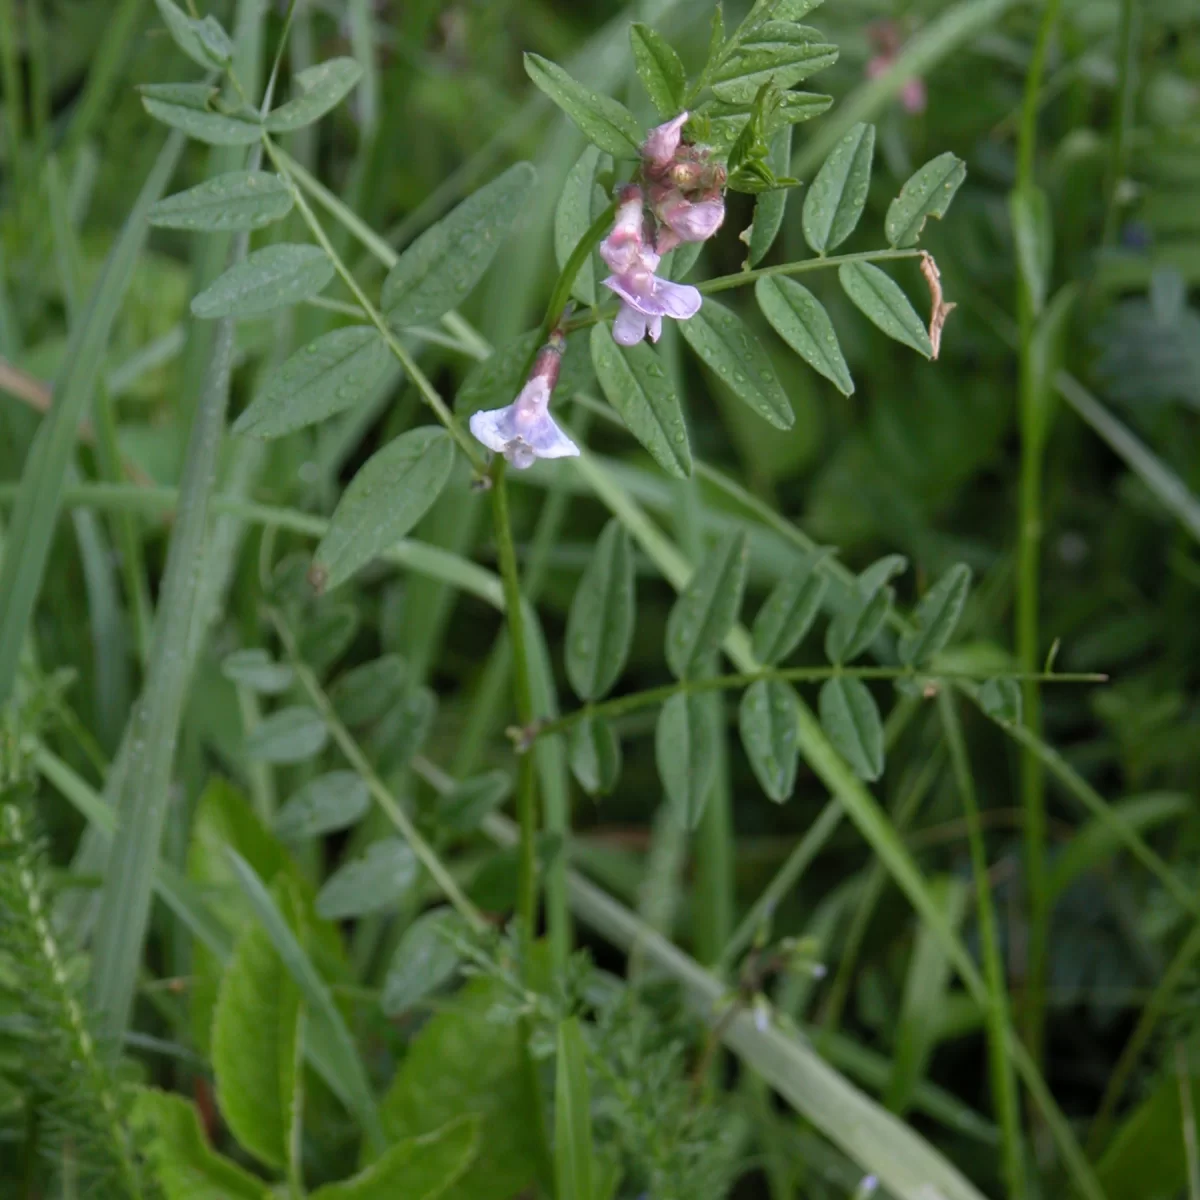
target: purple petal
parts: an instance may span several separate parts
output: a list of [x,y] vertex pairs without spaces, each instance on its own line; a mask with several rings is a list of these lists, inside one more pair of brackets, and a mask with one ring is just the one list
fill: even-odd
[[507,445],[519,436],[515,427],[514,406],[510,405],[499,409],[475,412],[470,418],[469,427],[472,435],[487,448],[497,453],[503,453]]
[[664,220],[673,231],[684,240],[690,242],[705,241],[714,235],[723,222],[725,214],[724,202],[719,198],[692,203],[685,201],[673,205],[663,211]]
[[673,119],[650,130],[642,148],[643,154],[650,164],[660,168],[667,165],[675,156],[679,146],[682,130],[688,119],[689,114],[685,111]]
[[632,346],[642,341],[646,334],[648,322],[640,310],[632,304],[623,303],[613,324],[613,338],[616,343],[623,346]]
[[536,457],[549,459],[576,456],[580,453],[578,446],[565,434],[548,413],[542,413],[523,431],[523,439]]
[[655,277],[653,293],[649,303],[650,307],[642,308],[648,315],[669,316],[677,320],[687,320],[694,316],[699,310],[702,304],[702,296],[694,286],[675,283]]
[[652,343],[657,343],[661,337],[663,325],[662,317],[654,317],[649,320],[648,333],[649,338]]

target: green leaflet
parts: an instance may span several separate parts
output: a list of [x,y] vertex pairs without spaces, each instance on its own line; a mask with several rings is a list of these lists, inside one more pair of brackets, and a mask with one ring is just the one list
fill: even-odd
[[815,370],[833,383],[843,395],[853,395],[854,385],[831,321],[825,309],[811,292],[794,280],[782,276],[760,278],[755,285],[756,299],[763,314],[781,338]]
[[657,769],[669,802],[686,828],[695,829],[700,822],[716,777],[715,748],[703,697],[680,692],[670,697],[661,709],[657,722],[655,748]]
[[598,1172],[592,1135],[591,1112],[591,1092],[587,1068],[587,1049],[578,1017],[572,1017],[558,1023],[555,1104],[555,1162],[556,1200],[595,1200],[594,1188]]
[[314,556],[313,576],[323,590],[336,587],[362,566],[403,537],[430,508],[449,480],[454,460],[454,446],[447,433],[439,427],[428,426],[404,433],[370,458],[346,488]]
[[453,909],[444,907],[431,910],[418,916],[405,931],[398,944],[387,971],[381,1000],[382,1012],[391,1018],[408,1011],[446,984],[456,974],[460,961],[460,954],[450,935],[463,929],[463,919]]
[[788,430],[794,425],[795,415],[765,350],[743,322],[732,310],[707,297],[699,312],[690,320],[679,323],[684,338],[697,354],[735,395],[776,428]]
[[171,0],[155,0],[156,6],[172,38],[182,51],[195,63],[206,70],[226,68],[233,56],[233,44],[228,34],[214,17],[207,16],[200,20],[189,17]]
[[966,164],[952,153],[946,152],[923,165],[909,178],[889,207],[885,220],[885,234],[890,245],[898,248],[916,246],[928,218],[942,219],[966,176]]
[[215,177],[183,192],[164,198],[152,206],[148,214],[150,224],[161,227],[206,232],[255,230],[279,220],[292,209],[293,194],[277,174],[261,171],[234,171]]
[[887,585],[891,578],[904,571],[908,563],[901,555],[888,555],[872,564],[859,575],[844,602],[827,628],[825,643],[826,656],[834,663],[850,662],[864,652],[881,630],[892,602],[892,591]]
[[[753,222],[751,227],[746,267],[754,267],[766,256],[775,240],[782,225],[789,191],[786,187],[760,193],[756,198]],[[767,164],[777,177],[787,176],[790,166],[793,127],[789,124],[773,134]]]
[[597,324],[590,335],[592,362],[604,394],[631,432],[668,473],[678,478],[689,477],[692,467],[691,453],[680,403],[670,382],[654,351],[645,342],[626,348],[617,346],[607,326]]
[[338,105],[361,80],[363,73],[361,65],[352,58],[340,57],[304,69],[293,78],[298,94],[287,103],[267,114],[263,124],[272,133],[293,132],[314,122]]
[[457,207],[408,246],[388,274],[383,287],[381,303],[390,325],[399,328],[420,324],[439,318],[460,304],[469,295],[487,269],[503,241],[525,209],[538,174],[530,163],[518,163],[462,202]]
[[602,718],[586,716],[573,725],[569,740],[569,763],[572,772],[582,788],[591,796],[601,796],[613,792],[620,775],[622,759],[620,743],[610,723]]
[[927,358],[932,358],[932,347],[926,327],[899,286],[879,268],[870,263],[852,262],[839,266],[839,279],[848,298],[886,335],[910,347]]
[[[607,202],[596,176],[612,169],[612,160],[593,145],[588,145],[569,173],[563,187],[555,212],[554,240],[556,259],[561,270],[586,232],[599,217]],[[581,266],[572,285],[572,296],[588,306],[596,304],[596,257],[593,253]]]
[[214,145],[247,146],[260,140],[263,130],[257,114],[248,109],[235,112],[220,111],[212,107],[218,90],[206,84],[157,84],[140,86],[144,107],[151,116],[195,139]]
[[682,110],[687,81],[683,64],[670,44],[653,29],[643,23],[634,23],[630,28],[630,39],[635,68],[650,98],[662,117],[671,119]]
[[818,172],[807,193],[803,209],[803,227],[806,240],[812,249],[822,256],[848,239],[860,220],[868,194],[874,153],[875,131],[873,126],[860,122],[852,127],[833,149]]
[[875,702],[867,686],[855,677],[835,676],[824,683],[819,694],[819,711],[821,724],[831,743],[858,777],[872,782],[880,777],[884,766],[884,739],[882,722]]
[[412,691],[383,718],[376,725],[367,742],[367,748],[376,759],[380,770],[386,772],[399,769],[419,750],[428,735],[437,711],[437,694],[429,687],[421,687]]
[[330,875],[317,895],[316,910],[321,919],[334,921],[354,918],[394,907],[410,889],[419,874],[417,860],[406,842],[397,837],[388,837],[369,844],[361,857],[345,863]]
[[1023,699],[1019,684],[1011,678],[994,678],[986,681],[981,685],[979,693],[979,702],[984,713],[993,719],[1004,723],[1018,724],[1022,721]]
[[222,675],[237,685],[264,694],[278,694],[287,690],[293,682],[294,674],[292,667],[286,663],[275,663],[264,649],[253,648],[234,652],[226,656],[221,665]]
[[711,74],[712,92],[721,100],[732,103],[746,103],[752,100],[762,84],[772,79],[782,89],[787,89],[834,63],[838,56],[837,46],[820,41],[820,35],[816,30],[784,21],[767,21],[756,28],[749,39],[741,42]]
[[437,812],[439,823],[445,828],[456,833],[470,832],[478,828],[486,817],[502,805],[512,791],[512,780],[507,772],[497,769],[462,781],[455,787],[454,791],[439,798]]
[[261,316],[316,295],[330,282],[334,274],[334,265],[319,246],[300,244],[276,244],[256,251],[229,269],[192,300],[191,311],[194,316],[204,319],[227,317],[243,318]]
[[596,146],[617,158],[631,158],[635,156],[643,139],[643,131],[629,110],[612,98],[593,92],[577,82],[559,65],[536,54],[526,53],[524,57],[525,70],[535,85],[554,101]]
[[777,803],[784,803],[794,792],[798,763],[798,723],[797,700],[794,689],[786,682],[778,680],[757,680],[743,694],[739,709],[739,726],[742,742],[755,775],[767,796]]
[[807,634],[820,610],[828,582],[824,574],[815,569],[822,556],[815,554],[806,557],[775,586],[757,614],[752,631],[754,657],[761,663],[775,665],[784,661],[799,645]]
[[574,595],[567,622],[565,650],[567,676],[576,694],[584,701],[595,701],[607,694],[618,680],[627,660],[634,630],[635,604],[633,554],[629,536],[617,520],[611,520],[604,529]]
[[898,650],[900,660],[907,665],[921,665],[930,661],[949,641],[961,617],[971,583],[971,571],[965,564],[956,564],[928,591],[916,608],[913,618],[916,628],[899,639]]
[[304,784],[275,814],[272,831],[283,840],[294,841],[318,837],[350,827],[362,819],[370,808],[370,797],[365,782],[353,771],[335,771],[317,777]]
[[312,708],[294,705],[273,713],[255,727],[246,738],[245,750],[248,757],[254,760],[277,764],[302,762],[318,754],[324,747],[328,739],[328,730],[323,720]]
[[265,385],[234,423],[233,433],[275,439],[325,419],[367,400],[387,375],[392,359],[386,343],[374,326],[352,326],[327,333],[291,355],[268,379]]
[[387,654],[345,672],[329,687],[329,699],[342,722],[350,728],[358,728],[380,719],[396,704],[403,700],[409,685],[409,671],[404,659],[398,654]]
[[669,615],[666,630],[666,656],[669,667],[678,679],[694,678],[706,665],[736,622],[741,605],[745,582],[748,556],[745,534],[735,530],[729,533],[705,556],[686,587],[678,596]]

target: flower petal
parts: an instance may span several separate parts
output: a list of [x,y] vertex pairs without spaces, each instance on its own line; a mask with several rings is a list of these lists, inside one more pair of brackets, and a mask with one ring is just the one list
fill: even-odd
[[624,346],[632,346],[642,341],[646,334],[648,323],[646,318],[634,305],[623,303],[614,322],[612,331],[614,340],[618,344]]
[[565,434],[548,413],[544,412],[524,431],[523,438],[535,457],[550,459],[565,457],[578,456],[580,452],[578,446]]
[[642,148],[643,156],[652,167],[661,168],[666,166],[674,159],[680,143],[682,130],[690,115],[686,111],[669,121],[656,127],[650,131]]
[[675,283],[655,277],[652,295],[642,311],[653,316],[669,316],[677,320],[687,320],[694,316],[700,309],[702,302],[702,296],[694,286]]
[[472,434],[477,440],[489,449],[497,453],[503,453],[507,445],[519,436],[515,426],[514,405],[509,405],[499,409],[480,411],[473,414],[469,420],[469,427]]

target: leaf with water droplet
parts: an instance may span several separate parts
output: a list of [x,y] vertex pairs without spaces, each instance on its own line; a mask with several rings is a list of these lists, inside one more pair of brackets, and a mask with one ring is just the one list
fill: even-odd
[[668,42],[653,29],[643,23],[634,23],[630,28],[631,48],[635,67],[648,95],[662,117],[671,119],[682,110],[687,81],[685,70],[679,56]]
[[907,665],[920,665],[929,662],[949,641],[961,617],[970,587],[971,569],[962,563],[952,566],[930,589],[919,603],[913,615],[915,629],[900,638],[898,648],[899,659]]
[[613,519],[605,527],[574,595],[566,628],[566,672],[572,687],[581,699],[591,702],[600,699],[615,685],[627,661],[634,629],[635,605],[633,554],[629,536],[619,521]]
[[262,316],[318,294],[333,278],[335,267],[319,246],[285,243],[268,246],[252,253],[226,271],[191,301],[191,313],[202,319]]
[[751,36],[722,57],[709,77],[713,93],[721,100],[730,103],[746,103],[752,100],[764,82],[772,80],[784,91],[837,61],[838,47],[821,41],[821,36],[815,29],[788,21],[764,22],[755,27]]
[[220,175],[185,191],[162,199],[151,207],[148,214],[150,224],[160,227],[196,231],[230,231],[259,229],[285,216],[293,205],[292,192],[277,174],[261,171],[236,171]]
[[763,314],[783,340],[817,371],[832,382],[844,396],[854,394],[854,385],[831,322],[825,309],[811,292],[795,281],[785,277],[766,277],[758,280],[755,288],[756,298]]
[[306,68],[298,73],[293,80],[295,95],[286,103],[268,114],[263,124],[272,133],[294,132],[314,122],[338,105],[361,80],[363,73],[361,65],[354,58],[340,57]]
[[744,589],[748,557],[745,533],[733,531],[724,536],[702,561],[686,587],[678,596],[668,617],[666,632],[666,658],[672,672],[680,679],[695,677],[719,647],[737,620]]
[[803,226],[805,238],[812,249],[822,255],[835,248],[848,238],[857,225],[865,205],[871,175],[875,136],[874,126],[859,122],[850,129],[831,151],[808,189],[803,209]]
[[211,105],[217,96],[217,89],[207,84],[148,84],[139,86],[144,108],[151,116],[197,140],[213,145],[249,145],[261,139],[263,128],[256,112],[247,108],[232,112],[216,111]]
[[[775,240],[782,225],[790,189],[781,187],[763,192],[756,197],[753,222],[751,226],[746,267],[754,267],[765,257]],[[791,161],[792,128],[790,124],[775,133],[771,140],[766,166],[778,177],[787,175]]]
[[884,766],[884,732],[878,708],[869,690],[861,680],[853,677],[835,676],[825,682],[820,691],[818,704],[821,724],[834,747],[860,778],[873,782],[881,776]]
[[827,588],[827,578],[816,568],[825,555],[818,553],[805,556],[795,568],[776,585],[759,611],[753,626],[753,650],[755,658],[762,663],[774,665],[786,659],[802,641],[811,627],[818,613]]
[[778,680],[757,680],[743,694],[739,709],[739,726],[742,742],[755,775],[767,796],[779,804],[785,802],[794,792],[798,763],[798,705],[795,691],[788,683]]
[[594,92],[575,81],[561,66],[539,55],[527,52],[524,56],[524,66],[529,78],[572,120],[588,139],[601,149],[618,158],[633,158],[644,138],[641,126],[625,106],[608,96]]
[[[588,145],[568,175],[555,210],[554,241],[556,258],[561,271],[580,241],[605,208],[607,201],[603,190],[597,183],[598,176],[612,169],[612,159],[600,151],[598,147]],[[596,304],[596,255],[594,251],[582,264],[573,282],[571,293],[576,299],[589,306]]]
[[702,697],[677,692],[664,704],[657,721],[655,747],[657,769],[668,798],[686,828],[694,829],[700,822],[716,777],[715,741],[711,735],[710,724]]
[[886,335],[910,347],[927,358],[932,358],[932,347],[926,327],[901,288],[881,269],[868,262],[848,262],[839,266],[839,279],[848,298]]
[[231,60],[233,49],[232,42],[228,34],[216,19],[210,15],[200,19],[191,18],[171,0],[155,0],[156,6],[172,38],[182,51],[194,62],[206,70],[227,68]]
[[897,248],[916,246],[928,218],[942,219],[966,176],[966,163],[948,151],[926,163],[905,182],[899,194],[889,207],[885,221],[885,234],[890,245]]

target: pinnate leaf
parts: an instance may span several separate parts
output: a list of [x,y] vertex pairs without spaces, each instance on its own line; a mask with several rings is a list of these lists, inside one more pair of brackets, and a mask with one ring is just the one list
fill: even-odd
[[737,620],[743,596],[748,560],[746,536],[738,530],[725,535],[704,558],[686,587],[678,596],[668,617],[666,632],[666,658],[672,671],[679,679],[694,678],[719,647]]
[[242,231],[259,229],[280,219],[289,212],[293,204],[292,192],[277,174],[261,171],[235,171],[217,176],[183,192],[161,199],[149,209],[148,220],[154,226],[193,231]]
[[260,140],[263,128],[256,113],[247,109],[234,112],[221,111],[211,106],[217,97],[217,89],[206,84],[153,84],[140,87],[144,107],[151,116],[195,139],[214,145],[250,145]]
[[859,778],[870,781],[877,780],[884,771],[884,739],[882,722],[875,701],[866,685],[859,678],[836,676],[826,681],[819,694],[819,711],[821,723],[830,741]]
[[328,730],[323,720],[313,709],[303,706],[293,706],[273,713],[256,726],[246,738],[246,753],[251,759],[276,764],[301,762],[313,757],[323,749],[328,739]]
[[629,30],[635,68],[652,102],[664,118],[673,117],[681,111],[687,82],[683,65],[677,53],[661,35],[645,24],[635,22]]
[[848,298],[884,333],[895,340],[910,347],[927,358],[932,358],[932,345],[925,325],[900,287],[881,269],[868,262],[848,262],[839,266],[839,279]]
[[366,783],[353,771],[335,771],[317,777],[304,784],[275,814],[273,828],[278,837],[292,841],[321,836],[347,828],[357,823],[369,811],[370,799]]
[[761,663],[772,665],[782,662],[797,648],[809,631],[818,613],[827,588],[827,579],[817,568],[821,555],[809,555],[775,586],[757,615],[752,630],[754,656]]
[[312,576],[324,589],[335,587],[368,561],[406,535],[434,503],[449,479],[454,463],[454,447],[446,431],[436,427],[423,427],[401,435],[371,457],[350,483],[335,510],[328,530],[316,549]]
[[458,969],[461,957],[453,941],[453,933],[463,929],[463,920],[453,909],[442,907],[421,914],[407,927],[396,948],[386,975],[381,1003],[384,1014],[391,1018],[407,1012],[450,981]]
[[668,799],[686,828],[693,829],[699,824],[716,776],[715,750],[708,717],[702,697],[678,692],[668,699],[661,709],[656,726],[656,761],[658,772]]
[[812,249],[822,255],[835,248],[847,239],[854,230],[862,214],[868,194],[874,153],[875,131],[873,126],[859,122],[850,129],[829,154],[809,188],[803,208],[803,227],[806,240]]
[[768,321],[784,341],[812,367],[835,385],[842,394],[851,395],[854,391],[854,385],[831,321],[825,309],[811,292],[795,281],[785,277],[763,277],[756,282],[755,291],[759,307]]
[[754,682],[743,694],[739,711],[739,724],[742,742],[755,775],[767,796],[780,804],[786,801],[794,791],[798,762],[798,708],[795,690],[782,680],[764,679]]
[[753,29],[749,36],[724,57],[711,76],[712,91],[720,100],[733,103],[744,103],[752,100],[763,83],[772,80],[782,89],[787,89],[834,63],[838,55],[837,46],[820,41],[821,36],[816,30],[786,21],[767,21]]
[[339,920],[353,918],[392,907],[403,897],[417,877],[417,860],[405,841],[391,836],[371,843],[361,857],[344,864],[331,875],[317,895],[316,911],[324,920]]
[[600,699],[614,686],[625,666],[633,636],[635,616],[633,553],[628,533],[620,522],[613,518],[605,527],[574,595],[569,614],[566,633],[566,670],[571,686],[581,699],[591,702]]
[[610,97],[592,91],[576,81],[559,65],[536,54],[526,52],[524,59],[525,70],[534,84],[565,112],[591,142],[616,158],[630,158],[635,156],[643,139],[643,133],[637,121],[625,106]]
[[339,104],[359,82],[364,71],[354,58],[340,57],[303,69],[294,78],[297,94],[285,104],[266,115],[264,124],[271,133],[293,132],[316,121]]
[[204,319],[261,316],[316,295],[329,283],[334,274],[334,266],[320,246],[298,244],[278,244],[261,248],[230,268],[192,300],[191,309],[194,316]]
[[620,743],[610,723],[601,717],[585,716],[574,725],[569,738],[569,761],[572,772],[582,788],[592,797],[612,793],[619,778],[622,760]]
[[916,628],[913,632],[904,634],[899,640],[898,651],[901,661],[909,665],[919,665],[929,662],[949,641],[962,614],[971,583],[971,571],[965,564],[956,564],[928,591],[916,608],[913,617]]
[[885,235],[890,245],[899,248],[916,246],[928,218],[942,219],[966,176],[966,164],[952,153],[947,152],[926,163],[905,182],[899,194],[889,207],[885,220]]

